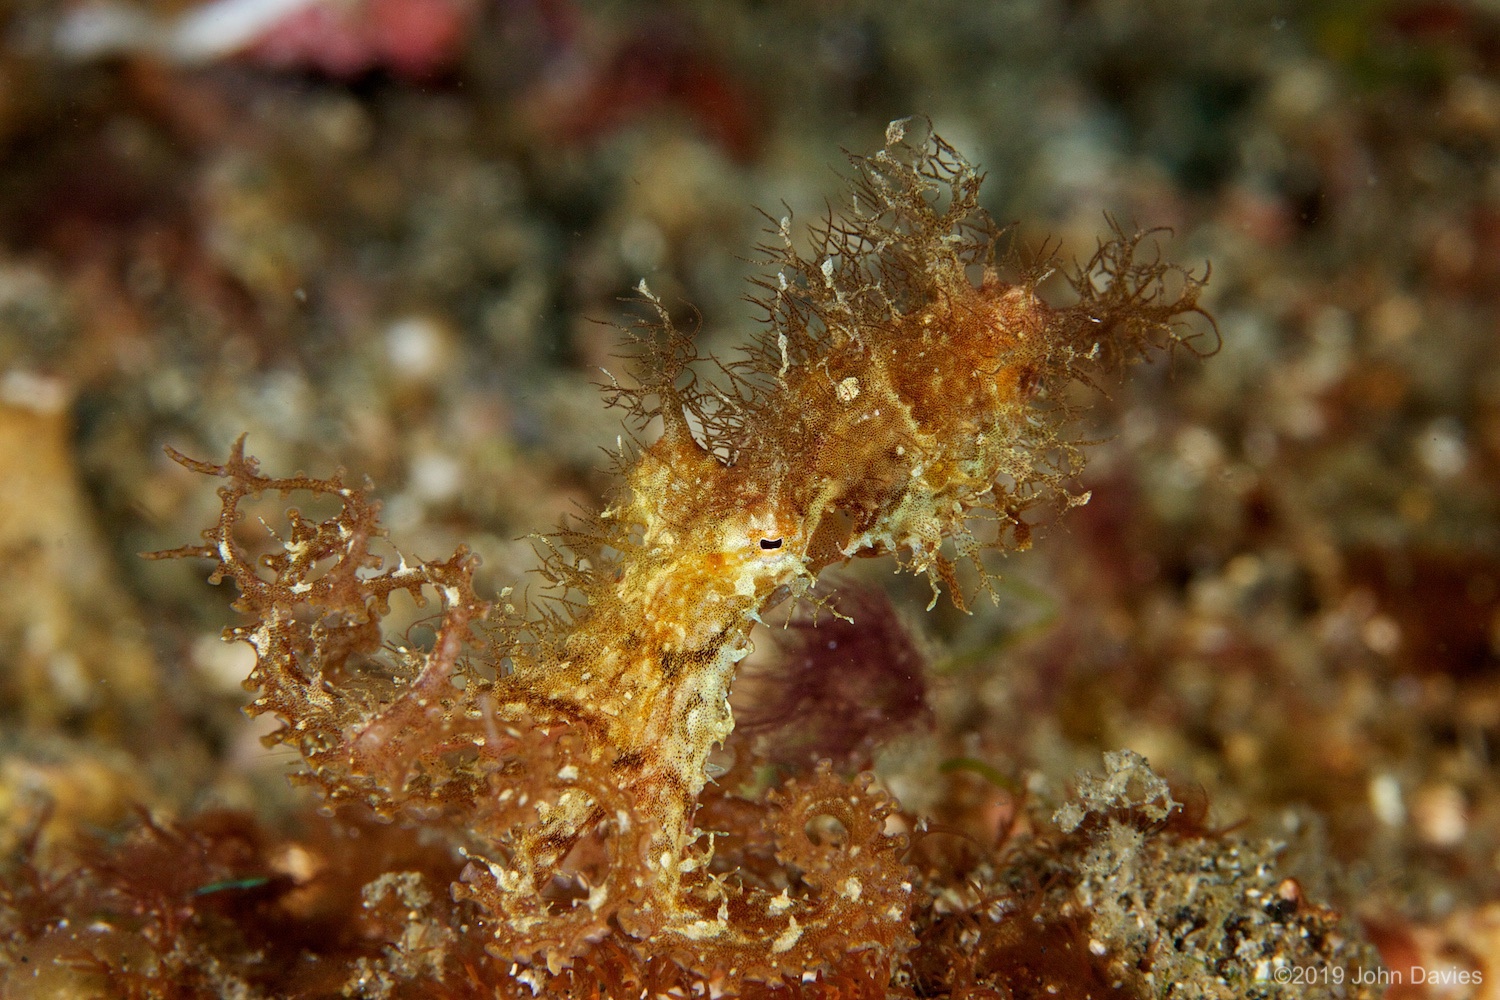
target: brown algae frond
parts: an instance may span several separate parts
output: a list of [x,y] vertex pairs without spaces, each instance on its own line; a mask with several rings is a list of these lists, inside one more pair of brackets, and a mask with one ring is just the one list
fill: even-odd
[[[254,712],[274,712],[286,725],[273,739],[297,748],[324,794],[444,828],[472,860],[454,893],[483,912],[492,950],[537,984],[612,934],[639,955],[666,955],[723,983],[801,973],[843,963],[888,964],[911,939],[912,877],[884,823],[895,805],[864,778],[848,783],[825,767],[757,804],[762,839],[727,856],[693,823],[710,753],[734,728],[727,695],[753,626],[774,605],[807,595],[822,570],[857,556],[888,554],[961,600],[955,561],[1029,544],[1028,510],[1079,503],[1065,488],[1083,458],[1064,434],[1063,388],[1148,351],[1191,342],[1202,279],[1146,253],[1141,237],[1116,232],[1071,276],[1071,302],[1051,305],[1037,291],[1056,263],[1003,270],[996,254],[1002,231],[977,204],[981,175],[936,135],[909,141],[899,121],[873,156],[855,156],[846,198],[799,251],[788,219],[772,222],[768,272],[756,282],[765,328],[741,360],[703,359],[643,284],[640,294],[654,317],[635,327],[636,381],[608,390],[638,428],[659,417],[662,435],[620,456],[624,483],[604,511],[552,538],[542,569],[560,598],[529,613],[483,601],[473,591],[471,557],[383,566],[369,547],[380,532],[369,493],[338,480],[264,478],[239,447],[225,465],[179,461],[225,480],[223,514],[204,544],[174,553],[207,557],[238,586],[248,623],[232,633],[256,647]],[[334,501],[342,510],[321,523],[294,513],[281,551],[256,563],[233,538],[242,500],[264,492],[309,492]],[[439,597],[442,622],[429,652],[383,645],[380,623],[395,590]],[[844,832],[841,844],[813,839],[808,823],[831,815]]]

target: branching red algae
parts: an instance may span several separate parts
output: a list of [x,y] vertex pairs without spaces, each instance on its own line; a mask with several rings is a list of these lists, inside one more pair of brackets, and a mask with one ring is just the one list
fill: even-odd
[[[1063,388],[1153,349],[1189,343],[1203,280],[1146,252],[1141,237],[1118,233],[1070,275],[1071,302],[1051,305],[1037,291],[1055,264],[999,269],[999,229],[977,204],[981,175],[935,135],[910,144],[899,121],[875,155],[856,158],[847,196],[798,251],[789,219],[774,224],[768,273],[757,282],[765,330],[738,362],[702,358],[643,283],[639,292],[654,316],[633,329],[634,377],[606,389],[640,429],[659,420],[659,438],[621,450],[622,488],[602,513],[549,539],[542,569],[554,596],[529,608],[479,599],[473,587],[474,558],[462,550],[445,562],[383,562],[370,548],[381,532],[370,493],[339,478],[264,477],[238,444],[225,464],[176,460],[224,480],[222,516],[203,544],[163,554],[216,560],[215,579],[232,579],[248,622],[230,634],[255,646],[252,713],[275,713],[286,725],[270,739],[296,748],[325,795],[446,828],[472,859],[453,891],[486,914],[491,948],[522,980],[539,984],[612,934],[643,956],[668,955],[720,984],[798,975],[854,959],[886,968],[911,940],[912,875],[902,864],[903,843],[884,829],[894,804],[864,778],[849,784],[825,768],[780,790],[764,816],[779,875],[755,878],[715,863],[714,836],[693,825],[710,753],[734,728],[727,696],[752,628],[771,607],[806,596],[822,570],[857,556],[890,554],[962,603],[955,558],[978,564],[981,550],[1026,547],[1030,509],[1086,502],[1064,488],[1083,460],[1064,432]],[[322,522],[293,513],[279,551],[256,562],[234,535],[246,499],[275,491],[331,497],[342,509]],[[396,591],[439,597],[442,620],[430,651],[383,644],[381,622]],[[808,831],[818,816],[836,819],[842,842],[819,843]]]

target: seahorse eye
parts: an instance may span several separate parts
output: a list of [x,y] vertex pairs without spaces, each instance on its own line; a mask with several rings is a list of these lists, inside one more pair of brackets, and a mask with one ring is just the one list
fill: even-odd
[[783,543],[783,539],[779,538],[773,539],[768,539],[762,538],[759,543],[761,550],[772,550],[779,549]]

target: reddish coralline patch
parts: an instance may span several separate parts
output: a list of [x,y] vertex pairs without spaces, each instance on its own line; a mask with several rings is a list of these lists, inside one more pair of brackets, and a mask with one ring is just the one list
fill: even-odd
[[946,968],[918,969],[919,982],[956,990],[953,995],[994,1000],[1052,1000],[1060,997],[1096,1000],[1133,1000],[1140,995],[1109,972],[1106,962],[1090,951],[1086,918],[1052,922],[1024,912],[1004,922],[991,922],[973,912],[936,921],[924,933],[925,954],[951,964]]
[[899,735],[929,727],[932,717],[926,702],[926,660],[886,595],[875,590],[850,589],[834,596],[838,617],[821,608],[799,613],[784,627],[773,630],[776,649],[769,662],[748,666],[736,684],[736,742],[753,745],[757,758],[800,770],[826,758],[839,769],[855,771],[871,767],[874,751]]
[[353,79],[378,68],[395,76],[414,81],[428,80],[452,68],[460,54],[474,14],[470,5],[461,0],[320,0],[291,13],[250,45],[242,55],[246,60],[280,69],[312,70],[339,79]]
[[1500,618],[1500,563],[1472,553],[1411,550],[1382,550],[1366,548],[1347,555],[1347,571],[1351,587],[1365,588],[1377,596],[1380,612],[1390,617],[1398,629],[1394,650],[1396,660],[1407,670],[1428,673],[1435,672],[1465,678],[1490,670],[1497,661],[1496,625]]
[[690,118],[705,136],[738,161],[750,161],[758,150],[762,128],[760,107],[751,88],[706,49],[700,36],[680,24],[656,19],[597,55],[580,48],[565,65],[569,68],[540,84],[527,99],[530,117],[546,132],[562,142],[590,142],[663,107],[673,108]]

